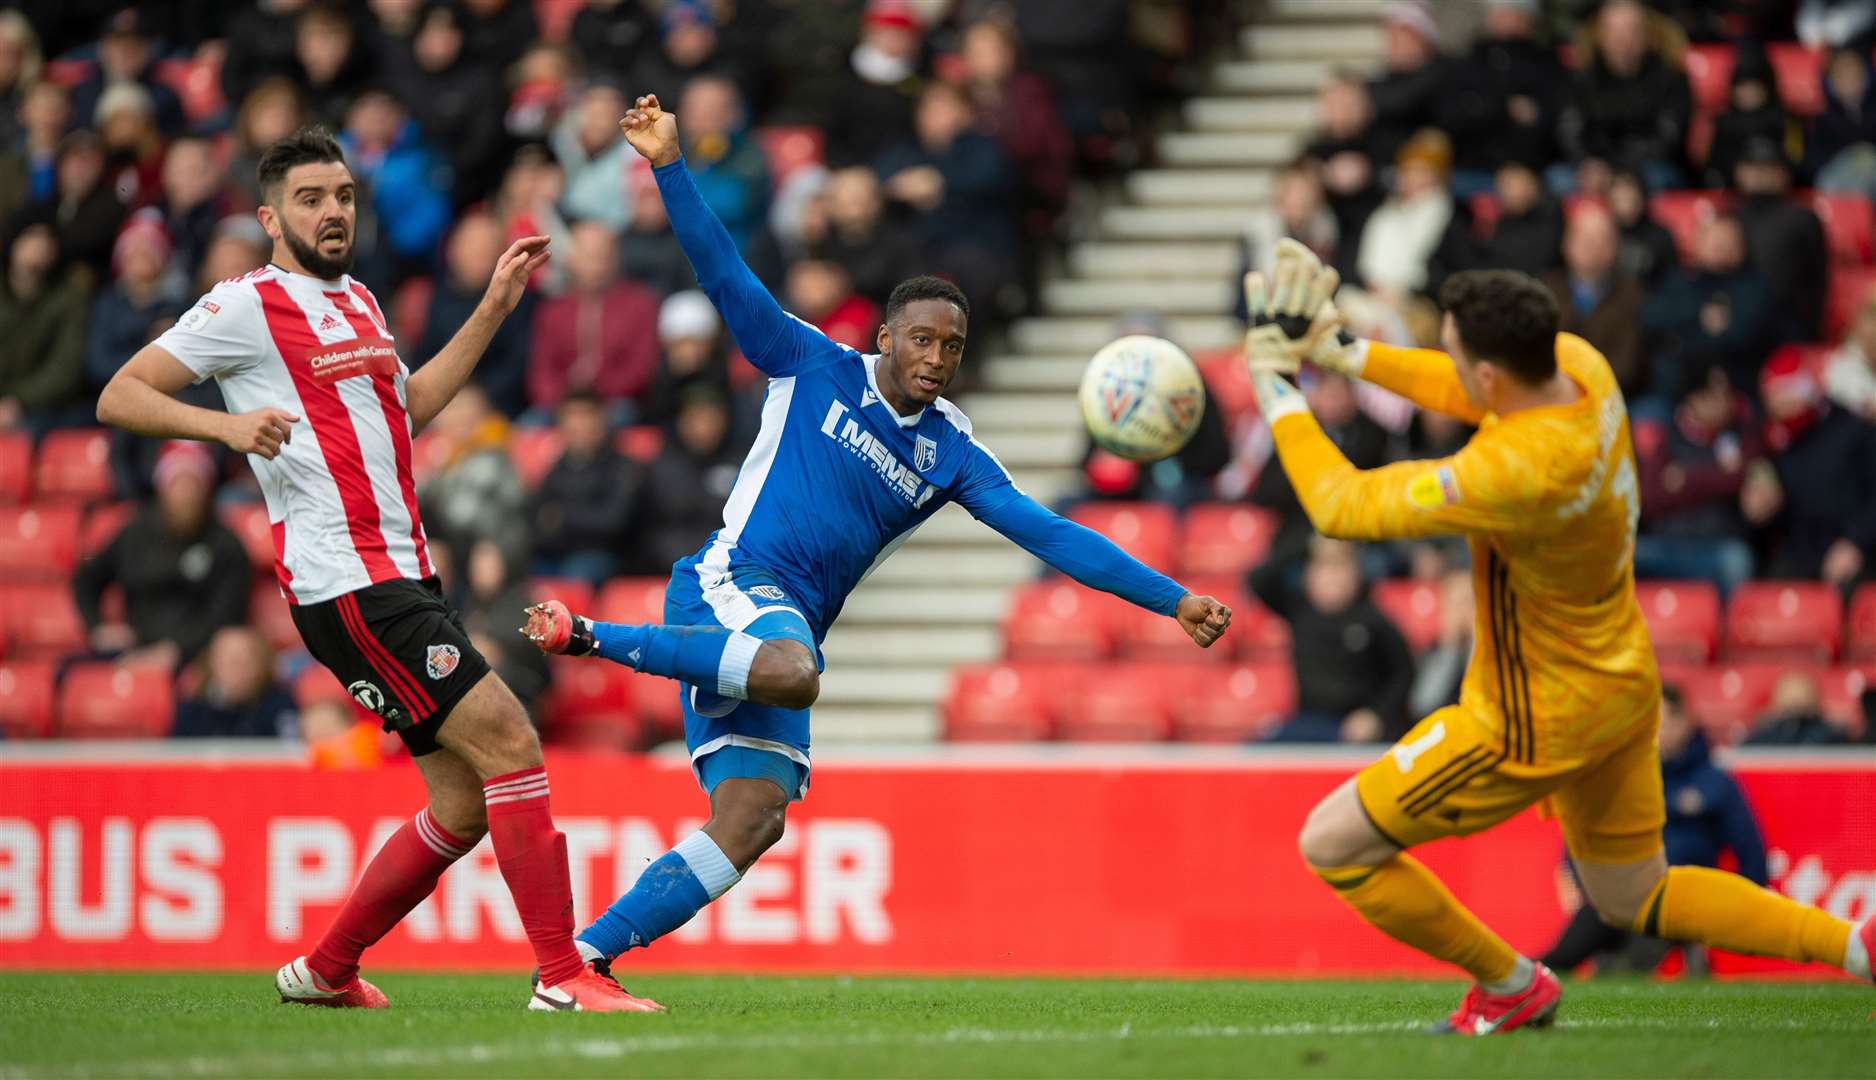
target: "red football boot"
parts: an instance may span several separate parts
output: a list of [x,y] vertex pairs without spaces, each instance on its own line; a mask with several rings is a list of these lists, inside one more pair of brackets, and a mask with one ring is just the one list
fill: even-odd
[[1471,987],[1460,1005],[1449,1017],[1430,1028],[1433,1033],[1481,1036],[1506,1032],[1522,1027],[1545,1028],[1553,1022],[1561,997],[1561,983],[1548,968],[1539,962],[1535,967],[1530,985],[1520,993],[1501,995],[1490,994],[1476,984]]
[[581,616],[573,615],[562,601],[555,599],[532,605],[526,609],[527,623],[519,631],[544,652],[551,654],[584,655],[591,652],[595,645],[591,619]]
[[624,990],[621,985],[607,974],[600,971],[595,963],[586,963],[576,976],[551,987],[543,985],[537,973],[533,983],[533,992],[528,1004],[529,1011],[639,1012],[644,1013],[665,1011],[664,1007],[652,1000],[635,997]]
[[388,999],[378,988],[357,975],[340,987],[330,987],[307,965],[306,957],[302,956],[277,970],[276,987],[282,1002],[330,1007],[380,1009],[389,1008]]

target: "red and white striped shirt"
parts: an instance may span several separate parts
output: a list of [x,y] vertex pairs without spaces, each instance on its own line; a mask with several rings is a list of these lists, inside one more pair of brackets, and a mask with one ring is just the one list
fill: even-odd
[[277,581],[290,603],[315,604],[386,580],[432,576],[412,473],[412,427],[406,411],[405,385],[409,372],[398,356],[382,308],[365,286],[349,277],[326,281],[268,266],[220,283],[154,342],[202,378],[215,378],[230,413],[277,406],[302,418],[274,460],[248,456],[266,500],[274,540]]

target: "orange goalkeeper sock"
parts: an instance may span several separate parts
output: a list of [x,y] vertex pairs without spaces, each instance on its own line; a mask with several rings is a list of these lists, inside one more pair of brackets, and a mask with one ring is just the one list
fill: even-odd
[[1666,939],[1697,942],[1728,951],[1844,966],[1851,924],[1820,909],[1804,905],[1732,873],[1696,866],[1670,866],[1637,917],[1634,930]]
[[1421,862],[1402,852],[1375,867],[1313,868],[1366,921],[1388,935],[1427,954],[1466,970],[1480,984],[1502,984],[1520,967],[1519,954],[1468,911]]

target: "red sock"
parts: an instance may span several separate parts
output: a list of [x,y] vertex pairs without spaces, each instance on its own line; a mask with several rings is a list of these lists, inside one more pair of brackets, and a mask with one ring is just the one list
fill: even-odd
[[584,965],[573,943],[573,907],[565,837],[554,828],[549,811],[548,784],[544,766],[488,778],[484,788],[489,831],[501,871],[512,894],[523,925],[535,951],[542,985],[553,986],[576,975]]
[[443,829],[426,807],[390,837],[368,866],[322,939],[308,957],[308,966],[330,987],[339,987],[356,976],[361,953],[380,939],[434,890],[441,874],[472,847]]

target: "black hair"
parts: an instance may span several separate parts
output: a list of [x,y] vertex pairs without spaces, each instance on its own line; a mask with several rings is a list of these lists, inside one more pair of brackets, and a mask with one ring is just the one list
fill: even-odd
[[257,168],[257,179],[264,196],[271,201],[278,195],[278,190],[290,170],[298,165],[333,162],[345,164],[344,152],[329,130],[318,124],[303,127],[268,147],[262,155]]
[[1558,303],[1548,289],[1530,275],[1510,270],[1478,270],[1455,273],[1439,288],[1439,307],[1453,316],[1458,335],[1470,359],[1494,363],[1528,386],[1539,386],[1554,376],[1557,370],[1555,350],[1561,319]]
[[1662,683],[1661,694],[1663,701],[1677,712],[1682,710],[1684,706],[1684,698],[1682,689],[1677,683]]
[[969,303],[963,292],[953,282],[931,275],[921,275],[903,281],[892,290],[887,302],[884,321],[890,325],[897,319],[907,305],[913,302],[925,300],[940,300],[954,304],[968,320],[970,313]]
[[573,387],[564,394],[559,404],[563,406],[570,405],[588,405],[599,408],[604,408],[605,400],[591,385],[581,384]]

